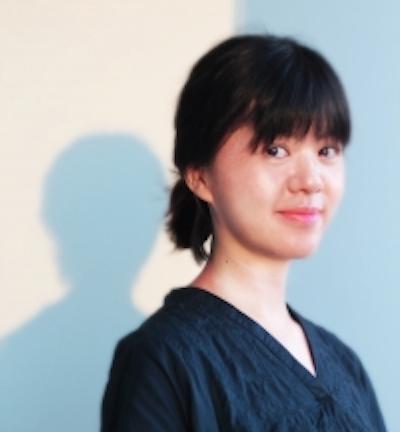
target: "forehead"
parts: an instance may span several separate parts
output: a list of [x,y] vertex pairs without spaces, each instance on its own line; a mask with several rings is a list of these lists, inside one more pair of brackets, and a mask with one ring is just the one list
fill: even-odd
[[227,136],[222,145],[218,153],[225,152],[232,152],[241,154],[248,153],[250,146],[255,137],[255,133],[253,128],[250,126],[244,125],[239,127]]

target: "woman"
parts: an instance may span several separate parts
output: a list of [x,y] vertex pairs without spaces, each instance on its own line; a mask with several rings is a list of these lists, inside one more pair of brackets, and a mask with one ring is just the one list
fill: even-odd
[[172,191],[167,226],[177,248],[190,248],[198,262],[206,261],[203,271],[188,286],[174,289],[166,296],[164,305],[137,330],[124,338],[117,347],[102,407],[102,431],[252,431],[328,431],[369,432],[386,431],[370,380],[357,355],[333,334],[303,317],[286,303],[286,279],[291,260],[306,257],[314,252],[341,198],[345,180],[343,152],[349,140],[350,122],[346,98],[339,80],[329,64],[315,51],[287,38],[254,35],[230,38],[211,50],[194,66],[181,94],[176,115],[175,162],[179,177]]

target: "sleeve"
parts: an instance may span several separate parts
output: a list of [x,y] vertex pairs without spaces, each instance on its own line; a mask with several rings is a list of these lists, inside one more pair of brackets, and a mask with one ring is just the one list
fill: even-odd
[[107,385],[103,398],[101,413],[101,432],[178,432],[188,430],[185,426],[185,416],[183,404],[184,396],[179,384],[178,367],[171,352],[164,346],[158,346],[131,336],[120,341],[116,347]]
[[368,374],[361,361],[359,359],[360,374],[360,378],[361,384],[364,390],[367,403],[367,408],[374,426],[374,430],[378,432],[385,432],[387,431],[381,411],[374,389]]

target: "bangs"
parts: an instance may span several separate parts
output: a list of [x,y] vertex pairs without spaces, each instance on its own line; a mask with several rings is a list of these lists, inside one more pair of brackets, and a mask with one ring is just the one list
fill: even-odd
[[312,50],[304,49],[296,52],[291,62],[286,59],[285,64],[276,64],[271,72],[271,62],[269,62],[268,71],[259,70],[267,79],[262,80],[260,74],[256,82],[263,84],[254,88],[254,93],[243,120],[255,130],[254,138],[250,144],[254,152],[261,145],[269,146],[278,136],[303,138],[311,129],[318,139],[328,138],[341,143],[344,147],[349,142],[351,130],[350,114],[344,91],[340,82],[334,71],[326,61]]

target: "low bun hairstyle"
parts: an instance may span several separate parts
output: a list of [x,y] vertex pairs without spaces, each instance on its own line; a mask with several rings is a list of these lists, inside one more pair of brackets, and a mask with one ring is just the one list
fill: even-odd
[[199,59],[192,69],[179,97],[175,118],[175,133],[174,162],[178,172],[178,180],[171,190],[169,206],[166,216],[166,229],[176,247],[180,249],[190,248],[198,264],[209,257],[203,245],[210,236],[214,239],[213,226],[208,204],[193,194],[186,184],[184,178],[186,171],[189,167],[205,167],[211,162],[228,135],[244,124],[251,126],[254,131],[254,137],[250,144],[254,151],[259,145],[268,146],[278,136],[296,136],[300,138],[306,135],[311,126],[318,138],[328,137],[340,142],[344,146],[349,142],[351,127],[349,110],[344,90],[333,68],[318,52],[299,43],[293,39],[268,35],[242,35],[229,38],[216,46]]
[[184,249],[188,248],[192,250],[196,262],[200,262],[208,258],[208,254],[203,245],[212,233],[212,224],[209,209],[207,204],[196,196],[187,186],[182,177],[177,181],[172,190],[170,197],[168,229],[171,239],[177,248]]

